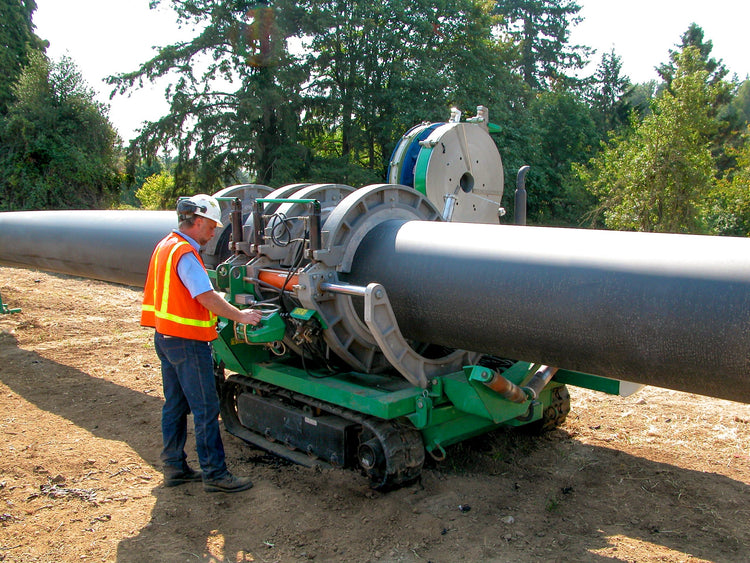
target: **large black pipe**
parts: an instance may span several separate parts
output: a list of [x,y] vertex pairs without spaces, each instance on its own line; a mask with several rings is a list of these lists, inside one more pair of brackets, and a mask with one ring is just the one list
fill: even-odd
[[402,332],[408,338],[657,386],[750,403],[750,239],[621,232],[391,220],[374,228],[358,247],[347,282],[362,285],[375,281],[385,285]]
[[[402,331],[409,338],[658,386],[750,403],[750,239],[451,223],[391,220],[374,227],[359,245],[347,281],[361,286],[376,280],[386,287]],[[134,285],[143,284],[149,256],[156,242],[176,225],[174,212],[62,211],[0,213],[0,264],[41,269]]]
[[37,211],[0,213],[0,264],[25,268],[32,268],[142,287],[145,281],[150,255],[157,242],[178,225],[176,213],[164,211],[121,211],[72,210],[68,211]]

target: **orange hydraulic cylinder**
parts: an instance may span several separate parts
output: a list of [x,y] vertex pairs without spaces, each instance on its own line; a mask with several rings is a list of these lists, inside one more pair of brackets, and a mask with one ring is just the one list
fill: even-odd
[[283,270],[265,269],[259,270],[258,278],[260,281],[271,286],[287,291],[291,291],[295,285],[299,285],[298,274],[293,274],[290,276],[288,271]]

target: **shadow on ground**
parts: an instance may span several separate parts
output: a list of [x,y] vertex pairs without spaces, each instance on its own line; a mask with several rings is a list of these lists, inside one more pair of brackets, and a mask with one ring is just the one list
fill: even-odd
[[[278,463],[231,437],[225,437],[230,468],[252,476],[257,484],[252,490],[234,495],[204,493],[199,483],[153,490],[156,501],[149,523],[135,536],[119,540],[117,561],[320,561],[359,560],[382,561],[627,561],[593,553],[612,546],[612,537],[625,537],[668,548],[679,553],[713,561],[745,561],[744,546],[750,544],[750,531],[740,523],[749,521],[750,486],[717,474],[697,472],[640,458],[612,449],[583,444],[559,430],[554,438],[525,438],[520,451],[513,444],[491,448],[463,448],[453,464],[428,467],[420,484],[384,495],[370,493],[363,478],[352,471],[317,471]],[[147,464],[159,469],[159,421],[161,400],[18,348],[15,338],[7,333],[0,336],[0,380],[34,406],[64,418],[98,437],[126,442]],[[457,505],[472,506],[470,511],[460,512]]]

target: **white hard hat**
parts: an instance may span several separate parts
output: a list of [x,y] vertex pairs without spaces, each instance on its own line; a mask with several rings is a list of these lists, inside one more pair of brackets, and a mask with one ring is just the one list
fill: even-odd
[[215,221],[218,227],[222,227],[221,216],[221,210],[218,201],[212,196],[205,194],[199,194],[186,198],[178,200],[177,214],[190,213],[204,217]]

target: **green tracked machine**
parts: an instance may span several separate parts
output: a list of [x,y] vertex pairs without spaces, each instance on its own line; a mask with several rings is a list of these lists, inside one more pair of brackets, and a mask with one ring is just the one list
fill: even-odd
[[[215,286],[234,306],[261,308],[264,317],[257,327],[221,319],[213,346],[223,422],[229,432],[268,451],[301,464],[360,468],[378,490],[397,487],[418,479],[427,455],[439,460],[449,455],[449,446],[504,426],[532,425],[543,430],[561,425],[570,409],[569,385],[627,396],[647,384],[750,403],[750,241],[743,239],[533,227],[525,226],[525,167],[518,173],[513,224],[507,224],[502,203],[504,171],[485,107],[479,107],[476,116],[464,121],[456,110],[446,123],[421,123],[406,133],[393,152],[386,183],[356,188],[340,184],[295,184],[275,189],[253,184],[231,186],[215,194],[221,205],[224,227],[201,252]],[[152,246],[176,223],[172,212],[33,212],[0,214],[0,263],[43,269],[131,284],[142,284]],[[61,252],[60,231],[77,253]]]

